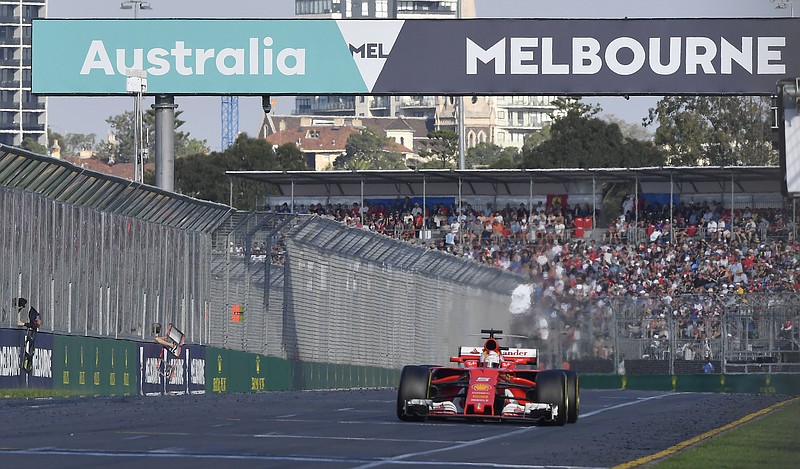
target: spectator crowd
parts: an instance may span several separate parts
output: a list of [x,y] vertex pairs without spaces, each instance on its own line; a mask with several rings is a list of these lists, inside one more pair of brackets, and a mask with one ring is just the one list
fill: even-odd
[[[297,213],[317,215],[337,220],[345,224],[404,240],[427,241],[431,247],[526,276],[547,288],[577,296],[595,297],[618,296],[657,296],[712,292],[768,292],[800,290],[800,244],[790,236],[791,226],[785,209],[736,209],[733,216],[719,204],[681,204],[674,207],[671,220],[668,206],[645,205],[635,214],[628,198],[622,203],[621,212],[599,236],[584,237],[575,233],[591,233],[592,214],[589,206],[547,206],[540,201],[530,212],[524,204],[492,210],[479,210],[465,203],[459,217],[457,207],[433,204],[425,210],[408,198],[392,207],[382,204],[358,206],[312,204],[295,208]],[[285,205],[275,210],[289,211]]]
[[[561,334],[566,334],[567,359],[582,356],[609,358],[613,352],[610,335],[613,312],[609,302],[627,299],[640,302],[642,314],[628,325],[630,337],[657,341],[667,339],[669,314],[674,312],[679,338],[696,341],[693,350],[684,348],[686,358],[699,353],[703,359],[710,358],[709,339],[719,339],[719,317],[725,301],[710,300],[752,293],[800,292],[800,244],[792,237],[793,225],[789,209],[739,207],[732,212],[718,203],[638,204],[628,195],[606,229],[591,230],[596,215],[588,205],[548,205],[540,201],[530,209],[524,204],[484,210],[465,205],[428,204],[424,211],[420,204],[407,198],[395,204],[301,205],[293,211],[334,219],[346,225],[417,243],[525,276],[532,287],[532,314],[524,327],[546,342],[549,334],[554,334],[552,318],[557,317]],[[585,321],[592,321],[593,338],[581,342],[580,331],[587,329]],[[288,205],[274,207],[277,212],[290,212]]]

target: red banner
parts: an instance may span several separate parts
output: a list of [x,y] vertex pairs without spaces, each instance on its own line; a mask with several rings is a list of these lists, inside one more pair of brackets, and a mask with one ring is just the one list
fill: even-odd
[[547,194],[547,206],[557,208],[563,208],[567,206],[568,194]]

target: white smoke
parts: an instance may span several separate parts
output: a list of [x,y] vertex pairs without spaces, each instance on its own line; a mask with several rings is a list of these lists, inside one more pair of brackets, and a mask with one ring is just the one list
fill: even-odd
[[533,291],[533,286],[530,284],[521,284],[513,290],[511,297],[511,302],[509,308],[510,313],[514,315],[524,314],[524,313],[528,312],[531,306],[531,299]]

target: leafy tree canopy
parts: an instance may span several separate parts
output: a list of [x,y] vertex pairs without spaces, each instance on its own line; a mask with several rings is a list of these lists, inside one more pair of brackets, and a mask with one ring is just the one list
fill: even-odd
[[654,140],[669,156],[670,165],[756,165],[777,164],[778,156],[770,144],[771,135],[768,97],[708,96],[671,96],[662,99],[651,109],[644,123],[648,125],[658,122]]
[[457,166],[458,146],[458,134],[454,131],[444,129],[427,133],[427,140],[421,142],[424,148],[418,153],[421,157],[430,160],[430,165],[425,164],[424,167],[441,168],[453,168]]
[[502,161],[501,165],[511,165],[511,167],[518,165],[519,151],[516,147],[502,147],[493,143],[483,142],[473,147],[469,148],[465,156],[465,163],[467,168],[486,167],[492,167]]
[[335,158],[333,165],[334,169],[360,170],[371,169],[393,170],[400,169],[407,169],[403,155],[390,149],[395,144],[393,139],[379,135],[371,129],[366,128],[350,135],[347,140],[345,154]]
[[46,146],[39,143],[36,139],[29,137],[25,137],[22,142],[20,146],[24,149],[37,154],[42,155],[48,155],[49,152]]
[[664,159],[660,151],[654,146],[638,140],[623,137],[621,130],[617,124],[610,124],[594,116],[599,109],[577,103],[566,108],[564,113],[550,125],[550,139],[544,140],[533,137],[527,139],[522,151],[523,167],[532,168],[548,168],[571,167],[587,168],[596,167],[637,167],[663,164]]
[[[119,115],[107,117],[106,121],[112,129],[113,139],[102,141],[96,146],[96,154],[98,158],[111,162],[132,162],[134,158],[134,151],[136,119],[136,113],[132,111],[127,111]],[[183,111],[175,111],[175,123],[174,150],[176,159],[182,158],[190,154],[207,152],[207,142],[203,140],[190,139],[190,133],[179,130],[185,122],[179,118]],[[144,146],[150,155],[155,155],[155,113],[154,109],[148,109],[143,116]]]
[[293,144],[286,144],[275,149],[267,140],[250,138],[243,132],[233,144],[223,152],[190,155],[175,161],[175,191],[197,198],[227,204],[232,200],[234,206],[244,210],[252,210],[264,205],[266,195],[273,189],[263,183],[237,178],[233,178],[233,193],[231,198],[231,181],[225,172],[230,170],[253,171],[282,170],[307,170],[302,151]]
[[51,146],[58,142],[62,157],[68,156],[71,157],[79,156],[80,152],[85,150],[92,151],[96,145],[96,135],[92,133],[88,134],[72,133],[61,134],[48,129],[48,140]]
[[600,117],[610,124],[615,124],[619,127],[623,137],[643,141],[652,141],[653,135],[648,130],[646,126],[642,123],[637,124],[626,121],[612,114],[606,114]]

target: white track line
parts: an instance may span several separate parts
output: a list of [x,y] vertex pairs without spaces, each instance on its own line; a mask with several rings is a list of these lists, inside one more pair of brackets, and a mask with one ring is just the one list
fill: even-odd
[[[406,459],[414,457],[456,450],[476,445],[484,444],[493,441],[537,430],[542,427],[527,427],[522,429],[510,432],[483,438],[447,447],[412,453],[408,453],[357,467],[353,469],[368,469],[381,466],[385,464],[395,464]],[[636,400],[599,409],[585,414],[581,414],[581,418],[587,418],[605,412],[649,401],[655,399],[660,399],[677,393],[669,393]],[[553,467],[557,466],[515,466],[530,468]],[[419,463],[415,460],[414,463]]]
[[[476,463],[457,461],[407,461],[408,458],[456,450],[501,439],[507,437],[534,431],[540,428],[532,426],[493,436],[456,444],[442,448],[400,455],[390,458],[373,461],[366,458],[336,458],[324,457],[243,455],[229,454],[195,454],[184,452],[182,448],[166,448],[148,452],[106,451],[85,449],[81,450],[60,450],[47,448],[27,449],[0,449],[0,454],[35,456],[62,456],[144,458],[174,458],[204,460],[213,460],[268,461],[361,464],[354,469],[365,469],[387,465],[442,466],[465,467],[484,467],[504,469],[594,469],[584,466],[532,465],[494,463],[490,462]],[[588,418],[601,413],[649,401],[684,393],[668,393],[602,408],[585,414],[581,414],[581,418]],[[299,438],[299,436],[275,435],[250,435],[257,438]],[[360,440],[364,438],[320,437],[319,438]],[[433,439],[424,442],[437,443]],[[443,441],[443,443],[453,443],[453,441]]]

